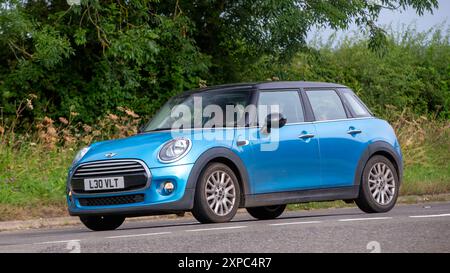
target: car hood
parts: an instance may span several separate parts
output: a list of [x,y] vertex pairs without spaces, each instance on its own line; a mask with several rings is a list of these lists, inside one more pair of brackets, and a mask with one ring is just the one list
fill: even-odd
[[[82,163],[92,161],[112,159],[137,159],[145,161],[149,167],[155,167],[161,164],[157,159],[157,154],[164,143],[173,138],[173,137],[170,131],[166,131],[160,132],[145,133],[125,138],[98,142],[92,144],[90,149],[86,155],[82,159],[79,163]],[[115,154],[113,157],[109,158],[105,155],[111,153]]]
[[[121,139],[111,140],[94,143],[90,146],[90,150],[86,154],[74,167],[79,164],[91,161],[114,159],[136,159],[144,161],[149,168],[167,167],[173,165],[193,164],[202,153],[211,148],[220,147],[231,148],[234,137],[234,131],[229,138],[229,131],[220,130],[216,130],[206,133],[201,130],[187,130],[179,132],[169,131],[152,132],[139,134],[134,136]],[[178,160],[170,163],[163,163],[158,160],[158,154],[163,145],[168,141],[178,137],[185,137],[190,139],[192,147],[186,155]],[[109,153],[116,154],[110,158],[104,156]]]

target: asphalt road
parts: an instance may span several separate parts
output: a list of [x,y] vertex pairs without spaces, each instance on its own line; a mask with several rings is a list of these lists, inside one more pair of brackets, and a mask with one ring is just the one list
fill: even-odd
[[338,252],[450,252],[450,202],[413,205],[399,205],[390,212],[383,214],[366,214],[355,208],[286,212],[279,219],[263,221],[254,220],[247,213],[239,213],[231,223],[201,225],[192,218],[165,219],[127,222],[116,231],[92,232],[82,226],[9,232],[0,232],[0,252],[169,252]]

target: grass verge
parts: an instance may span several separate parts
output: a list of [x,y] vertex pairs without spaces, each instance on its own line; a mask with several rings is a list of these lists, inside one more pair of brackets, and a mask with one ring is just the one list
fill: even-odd
[[[13,135],[8,136],[2,135],[0,139],[0,221],[29,219],[36,218],[54,217],[67,215],[65,203],[65,187],[67,172],[76,151],[76,144],[62,143],[57,138],[70,140],[74,143],[83,143],[82,139],[93,140],[95,135],[93,128],[84,128],[84,134],[69,134],[67,127],[57,128],[48,119],[39,136],[24,137],[23,135],[17,137]],[[401,196],[417,195],[422,196],[450,193],[450,122],[430,120],[422,117],[418,118],[411,118],[402,113],[396,113],[396,120],[392,122],[402,147],[405,165],[404,180],[401,189]],[[104,128],[119,128],[119,133],[110,134],[114,137],[121,137],[134,133],[136,125],[131,128],[119,124],[129,124],[131,120],[109,115],[108,121],[95,130],[109,132]],[[349,206],[341,201],[331,202],[311,203],[288,206],[291,209],[308,209]],[[133,113],[129,113],[133,119],[133,124],[137,124]],[[33,142],[33,139],[41,140]]]

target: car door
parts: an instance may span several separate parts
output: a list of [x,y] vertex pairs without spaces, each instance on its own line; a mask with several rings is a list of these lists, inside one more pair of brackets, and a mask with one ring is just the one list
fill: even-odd
[[325,90],[306,90],[305,92],[309,102],[316,121],[315,122],[319,142],[321,163],[322,185],[327,188],[353,185],[357,166],[367,142],[366,135],[363,129],[363,121],[357,118],[353,118],[349,110],[345,108],[341,97],[336,90]]
[[[250,129],[250,135],[251,153],[245,157],[247,169],[250,177],[253,194],[278,192],[320,187],[320,162],[318,146],[314,124],[310,122],[305,122],[305,111],[298,90],[260,90],[258,100],[258,121],[259,125],[255,128]],[[270,133],[265,132],[263,124],[268,113],[281,113],[287,120],[286,125],[280,128],[272,128]]]

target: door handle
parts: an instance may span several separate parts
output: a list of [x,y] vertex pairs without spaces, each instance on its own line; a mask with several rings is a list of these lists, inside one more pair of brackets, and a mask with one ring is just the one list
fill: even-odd
[[347,134],[353,135],[354,134],[358,134],[362,133],[362,131],[358,129],[351,129],[347,131]]
[[249,144],[249,141],[247,140],[240,140],[236,142],[237,146],[245,146]]
[[301,134],[299,137],[299,138],[304,139],[312,138],[316,135],[312,134],[304,133],[306,134]]

